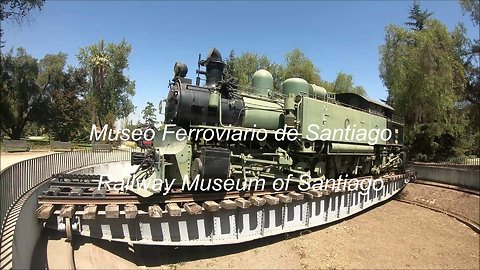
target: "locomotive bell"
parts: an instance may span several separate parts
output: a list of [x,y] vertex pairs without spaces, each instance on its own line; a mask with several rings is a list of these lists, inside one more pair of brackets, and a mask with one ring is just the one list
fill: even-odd
[[174,76],[176,77],[180,77],[184,78],[187,74],[188,72],[188,68],[186,64],[180,62],[176,62],[174,66]]

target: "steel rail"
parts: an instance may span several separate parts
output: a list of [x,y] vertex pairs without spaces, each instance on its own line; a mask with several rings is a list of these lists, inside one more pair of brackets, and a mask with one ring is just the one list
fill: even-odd
[[454,190],[460,192],[468,193],[474,195],[480,196],[480,191],[475,190],[461,187],[452,185],[435,182],[431,181],[425,180],[416,179],[416,180],[411,183],[422,185],[431,186],[432,186]]
[[402,198],[396,198],[396,200],[405,203],[421,207],[437,212],[442,213],[454,218],[459,221],[471,228],[475,232],[480,234],[480,224],[468,218],[463,216],[444,209],[439,208],[434,206],[421,203],[417,201],[409,200]]
[[[105,193],[106,197],[86,196],[38,196],[38,205],[46,204],[57,205],[93,205],[124,204],[135,204],[137,205],[159,203],[184,203],[198,201],[233,199],[241,197],[245,197],[283,194],[299,190],[293,189],[280,191],[276,191],[272,189],[267,189],[262,191],[240,191],[222,192],[200,193],[178,193],[170,194],[164,197],[157,195],[148,198],[144,198],[134,195],[130,195],[126,193]],[[359,181],[367,179],[375,179],[371,176],[365,176],[351,179],[341,179],[335,184],[330,184],[325,186],[325,189],[333,193],[338,193],[335,188],[341,186],[348,186],[350,182],[355,179]],[[407,177],[412,173],[406,172],[408,173],[397,174],[393,175],[389,173],[381,176],[387,180],[391,177]],[[303,193],[307,191],[302,191]]]

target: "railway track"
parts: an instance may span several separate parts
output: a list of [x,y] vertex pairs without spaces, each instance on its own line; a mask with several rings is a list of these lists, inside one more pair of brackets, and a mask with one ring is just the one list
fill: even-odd
[[415,179],[414,183],[417,184],[422,185],[439,187],[466,193],[474,195],[480,196],[480,191],[470,189],[452,185],[435,182],[416,179]]
[[[94,204],[101,206],[120,204],[135,204],[138,208],[138,214],[147,216],[148,211],[139,210],[143,206],[151,206],[152,203],[156,203],[162,206],[165,210],[162,209],[163,218],[168,219],[185,215],[196,215],[188,211],[187,205],[192,202],[197,203],[201,208],[203,212],[195,214],[200,215],[211,212],[201,203],[209,200],[217,203],[219,207],[210,214],[219,214],[223,210],[228,212],[235,211],[243,211],[248,209],[242,208],[242,203],[237,203],[237,199],[240,198],[250,202],[250,206],[245,208],[260,208],[255,206],[263,206],[254,204],[252,198],[262,199],[266,196],[277,198],[279,202],[276,206],[283,205],[283,207],[289,207],[286,205],[301,204],[305,201],[330,198],[341,194],[345,192],[326,192],[322,191],[315,193],[310,191],[300,192],[294,190],[283,192],[276,192],[269,190],[261,192],[230,192],[222,194],[187,194],[175,193],[165,197],[161,201],[160,198],[144,200],[128,194],[118,193],[105,193],[105,197],[96,198],[93,194],[85,193],[82,197],[68,196],[43,196],[39,197],[39,204],[51,204],[55,206],[57,215],[59,215],[63,206],[74,203],[78,206],[86,206]],[[417,205],[428,209],[446,214],[464,223],[474,230],[478,233],[478,224],[475,226],[471,221],[453,213],[440,209],[426,205],[422,205],[417,202],[409,201],[396,198],[402,202]],[[401,175],[383,175],[385,184],[393,183],[399,180],[412,180],[414,175],[408,172]],[[169,211],[167,205],[173,203],[178,205],[181,210],[181,214],[176,216]],[[222,207],[222,201],[231,200],[236,204],[235,208]],[[438,186],[438,184],[419,180],[414,180],[415,184]],[[280,198],[285,198],[284,195],[292,199],[280,202]],[[128,215],[127,211],[120,211],[118,215]],[[445,187],[453,190],[462,191],[457,188],[453,187]],[[82,211],[78,210],[75,215],[83,215]],[[471,194],[479,195],[474,190]],[[265,199],[264,206],[269,206]],[[73,257],[70,265],[74,265]],[[301,201],[299,195],[304,197]],[[283,213],[284,217],[289,214]],[[64,193],[69,189],[66,187]],[[270,205],[272,208],[276,205]],[[341,184],[345,183],[342,180]]]
[[[182,212],[198,216],[202,211],[213,212],[223,209],[231,210],[238,208],[245,209],[252,206],[275,205],[282,203],[288,204],[292,202],[328,196],[332,194],[348,192],[337,187],[348,187],[352,179],[342,179],[324,186],[322,190],[313,189],[301,192],[293,188],[283,191],[274,191],[271,187],[261,191],[243,191],[200,193],[172,193],[165,196],[158,195],[147,198],[143,198],[132,194],[98,189],[98,182],[102,176],[98,175],[77,175],[60,174],[52,176],[50,188],[38,197],[37,218],[45,220],[49,219],[54,213],[63,218],[73,218],[73,216],[81,214],[84,219],[94,219],[98,211],[104,210],[107,217],[114,218],[124,213],[129,220],[135,218],[137,214],[143,214],[148,213],[151,218],[157,218],[165,214],[172,216],[180,216]],[[410,171],[400,174],[389,173],[379,176],[383,184],[400,179],[410,179],[415,176]],[[357,188],[367,188],[368,182],[374,179],[370,176],[355,178],[357,182],[363,181],[364,185]],[[119,205],[124,206],[121,212]]]
[[[73,242],[76,235],[113,241],[130,243],[134,245],[193,246],[210,246],[240,243],[275,235],[307,229],[337,221],[360,212],[390,198],[399,192],[416,175],[409,171],[399,171],[379,176],[377,185],[368,187],[368,181],[364,181],[366,186],[361,186],[356,190],[347,190],[337,189],[331,182],[321,190],[312,190],[302,191],[293,189],[278,191],[267,188],[261,191],[200,193],[196,194],[176,191],[165,196],[158,195],[146,198],[126,193],[104,190],[98,191],[98,182],[101,176],[69,175],[53,175],[50,181],[50,187],[37,197],[38,207],[36,211],[37,217],[43,226],[65,233],[67,240]],[[335,184],[339,187],[346,185],[354,179],[343,179]],[[357,178],[357,180],[374,180],[371,176]],[[74,267],[73,257],[70,264]]]
[[480,233],[480,224],[474,221],[463,216],[450,211],[433,206],[417,202],[418,201],[409,200],[398,198],[395,199],[399,201],[405,203],[422,207],[439,213],[442,213],[454,218],[459,221],[471,228],[471,229],[477,233]]
[[[457,220],[471,228],[471,229],[477,233],[480,233],[480,224],[477,222],[459,213],[454,212],[431,204],[425,203],[421,201],[410,198],[407,196],[397,196],[395,199],[401,202],[421,207],[437,212],[445,214]],[[417,185],[435,187],[443,189],[455,191],[476,196],[480,196],[480,192],[475,190],[460,187],[446,184],[429,181],[415,179],[411,184]]]

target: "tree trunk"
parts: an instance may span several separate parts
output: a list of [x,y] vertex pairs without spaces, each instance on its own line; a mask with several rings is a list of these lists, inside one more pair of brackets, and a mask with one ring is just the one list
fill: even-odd
[[21,133],[22,135],[23,128],[19,127],[14,128],[16,129],[12,129],[11,139],[16,140],[20,139],[21,137]]

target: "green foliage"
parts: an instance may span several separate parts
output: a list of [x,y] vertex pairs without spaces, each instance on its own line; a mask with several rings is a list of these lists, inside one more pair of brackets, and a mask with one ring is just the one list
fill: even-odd
[[[70,67],[65,71],[67,55],[63,53],[45,55],[40,61],[27,54],[23,48],[17,48],[16,53],[12,50],[2,56],[0,77],[2,84],[0,99],[1,130],[12,139],[18,139],[22,136],[29,134],[39,135],[49,133],[55,140],[68,141],[76,139],[83,140],[88,136],[91,127],[89,117],[91,111],[93,98],[91,77],[89,77],[88,66],[79,68]],[[129,94],[133,94],[133,83],[123,75],[123,69],[128,67],[126,60],[129,50],[125,44],[120,44],[118,48],[112,45],[106,48],[106,56],[110,57],[105,69],[104,78],[98,96],[100,106],[106,104],[110,107],[99,109],[102,121],[112,124],[117,116],[122,117],[134,109],[129,98]],[[118,110],[112,112],[112,107]],[[104,91],[106,88],[109,92]]]
[[42,102],[34,107],[35,112],[32,117],[32,121],[42,126],[45,126],[46,130],[50,130],[51,120],[51,115],[50,106],[52,102],[52,96],[53,92],[59,89],[62,89],[65,79],[64,69],[66,64],[67,55],[61,52],[57,54],[46,54],[38,63],[39,72],[37,78],[37,84],[40,86],[44,86],[45,90],[42,95]]
[[[437,21],[429,21],[429,29],[424,31],[409,31],[397,26],[389,25],[386,30],[386,44],[380,47],[381,60],[380,67],[380,76],[387,87],[389,92],[389,101],[400,114],[406,117],[407,124],[419,124],[435,122],[446,122],[450,111],[454,106],[459,96],[463,91],[465,80],[463,69],[460,59],[456,55],[453,40],[444,25]],[[424,104],[434,104],[434,106],[424,106]]]
[[472,20],[476,25],[480,25],[480,2],[477,0],[459,0],[461,6],[464,13],[469,13],[472,18]]
[[90,91],[89,90],[88,100],[92,109],[93,117],[94,121],[99,124],[113,124],[116,119],[127,117],[134,109],[131,98],[135,93],[135,82],[131,80],[124,72],[128,69],[128,57],[131,51],[131,47],[124,39],[118,44],[110,43],[106,44],[102,39],[100,42],[84,48],[81,48],[77,56],[82,68],[88,71],[88,80]]
[[[380,76],[388,90],[388,103],[396,109],[396,113],[405,118],[406,132],[406,142],[412,145],[412,150],[425,154],[440,155],[449,155],[463,150],[454,148],[461,146],[468,122],[465,113],[462,109],[462,98],[464,94],[464,86],[466,82],[465,71],[456,46],[459,41],[454,34],[449,33],[445,25],[438,21],[429,19],[422,23],[422,28],[418,27],[411,31],[398,26],[390,25],[386,28],[385,44],[380,47]],[[427,17],[431,15],[425,11],[423,13]],[[419,145],[423,145],[429,149],[423,149]],[[451,150],[441,150],[442,146]],[[453,144],[446,146],[447,141]]]
[[411,30],[422,30],[424,29],[426,24],[430,17],[433,13],[428,12],[428,10],[426,10],[422,11],[418,0],[414,0],[413,5],[410,10],[409,12],[410,16],[408,18],[412,21],[406,22],[406,26],[407,25],[411,26]]
[[[41,9],[44,3],[44,0],[0,0],[0,25],[7,22],[13,22],[19,24],[22,22],[31,10],[36,8]],[[0,46],[3,47],[3,30],[4,29],[0,28]]]
[[239,87],[243,89],[249,89],[251,85],[252,76],[258,69],[265,69],[272,73],[274,81],[274,90],[280,91],[281,83],[286,79],[295,77],[304,79],[310,83],[313,83],[323,87],[329,92],[336,93],[351,92],[366,96],[366,90],[361,86],[355,86],[353,80],[353,76],[343,72],[339,72],[335,81],[331,82],[322,80],[319,73],[320,69],[316,67],[312,61],[299,49],[295,49],[285,55],[285,64],[281,65],[274,63],[266,55],[260,56],[255,53],[248,52],[236,57],[233,49],[226,60],[225,77],[227,80],[231,78],[237,78]]
[[281,68],[280,73],[282,81],[286,79],[295,77],[304,79],[308,82],[314,84],[321,85],[320,70],[314,64],[300,49],[297,48],[286,54],[285,61],[285,66]]
[[13,20],[18,22],[18,21],[23,19],[32,9],[39,8],[40,10],[43,5],[44,0],[2,0],[0,3],[0,21],[9,20]]
[[146,107],[142,110],[142,117],[145,123],[150,126],[155,126],[158,122],[156,119],[156,110],[157,110],[152,102],[147,102],[147,103]]
[[[463,109],[468,116],[469,120],[469,125],[466,133],[470,135],[471,153],[480,154],[480,131],[477,124],[480,123],[480,39],[469,40],[466,35],[466,30],[463,24],[459,24],[456,28],[452,35],[453,35],[458,56],[462,59],[466,74],[466,83],[464,95]],[[460,3],[464,11],[469,13],[474,24],[480,25],[480,2],[476,1],[460,0]]]
[[[43,113],[45,108],[44,104],[48,101],[48,91],[50,83],[44,69],[41,73],[37,60],[30,55],[22,48],[18,48],[14,54],[13,49],[1,56],[1,68],[0,72],[1,80],[0,110],[1,122],[1,130],[7,134],[11,139],[19,139],[28,121],[32,121]],[[39,81],[43,81],[43,85],[39,85]],[[46,77],[46,80],[39,79]]]
[[343,72],[339,72],[335,80],[330,86],[327,90],[328,91],[336,93],[344,93],[348,92],[351,93],[355,93],[363,96],[367,96],[365,89],[361,86],[354,86],[353,77],[353,75],[347,74]]
[[61,52],[57,54],[49,54],[45,55],[43,59],[40,60],[38,64],[39,68],[38,83],[40,85],[45,85],[49,82],[49,89],[60,88],[64,81],[64,68],[66,64],[67,55]]
[[[257,54],[248,52],[236,57],[233,49],[226,60],[226,79],[232,78],[236,79],[239,87],[245,89],[250,89],[251,85],[252,77],[255,72],[260,69],[265,69],[269,71],[274,77],[274,84],[275,89],[279,89],[279,83],[280,83],[278,74],[279,70],[279,66],[271,61],[266,55],[260,56]],[[276,77],[278,81],[275,81]]]
[[86,94],[88,88],[87,79],[87,74],[86,69],[69,67],[67,71],[63,75],[63,82],[60,87],[52,91],[50,109],[50,114],[49,129],[55,140],[66,141],[70,141],[87,137],[90,131],[89,127],[88,108],[85,99],[81,98]]

